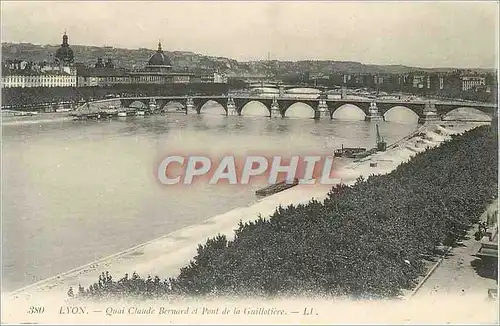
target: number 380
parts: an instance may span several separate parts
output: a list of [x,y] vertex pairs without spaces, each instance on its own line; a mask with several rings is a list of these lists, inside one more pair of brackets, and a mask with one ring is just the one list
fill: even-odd
[[39,307],[35,306],[31,306],[28,311],[28,314],[40,314],[44,312],[44,307],[42,306]]

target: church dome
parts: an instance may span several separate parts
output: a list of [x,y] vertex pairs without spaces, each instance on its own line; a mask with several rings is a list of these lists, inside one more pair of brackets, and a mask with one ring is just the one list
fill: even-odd
[[171,67],[171,62],[169,58],[163,52],[161,47],[161,43],[159,43],[158,46],[158,50],[149,58],[148,62],[148,66],[166,66]]
[[64,32],[63,38],[63,42],[60,47],[56,52],[55,57],[56,62],[61,63],[70,64],[68,63],[73,63],[74,59],[74,55],[73,50],[69,47],[68,40],[68,36]]

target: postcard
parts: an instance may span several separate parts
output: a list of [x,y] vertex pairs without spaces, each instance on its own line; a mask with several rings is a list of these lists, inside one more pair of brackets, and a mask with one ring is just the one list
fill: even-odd
[[498,323],[498,2],[492,2],[188,1],[2,1],[2,260],[2,324],[79,324],[460,324]]

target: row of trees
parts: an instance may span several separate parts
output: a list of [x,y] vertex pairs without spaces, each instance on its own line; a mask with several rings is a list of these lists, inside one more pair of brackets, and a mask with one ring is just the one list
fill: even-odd
[[135,274],[131,278],[127,276],[116,282],[109,278],[80,291],[80,298],[102,298],[130,296],[150,297],[172,295],[260,295],[267,296],[310,293],[332,295],[344,295],[360,298],[385,298],[399,295],[402,289],[411,289],[424,270],[423,258],[434,255],[436,246],[454,244],[476,222],[490,200],[497,194],[498,170],[498,135],[491,126],[483,126],[453,138],[438,148],[421,153],[388,175],[370,177],[366,180],[360,179],[352,186],[340,185],[333,187],[324,203],[313,200],[305,205],[281,207],[268,219],[260,217],[255,221],[239,224],[232,242],[222,234],[198,246],[198,252],[189,265],[182,268],[178,277],[162,280],[150,277],[144,279]]

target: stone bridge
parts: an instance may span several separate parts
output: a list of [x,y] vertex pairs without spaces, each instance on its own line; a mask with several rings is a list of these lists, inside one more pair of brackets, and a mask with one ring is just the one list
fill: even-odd
[[[115,99],[120,101],[122,108],[128,108],[133,102],[140,102],[157,112],[162,112],[167,104],[176,102],[182,104],[182,109],[186,114],[195,113],[199,114],[207,102],[212,101],[220,104],[225,110],[227,115],[242,115],[243,107],[252,102],[258,102],[264,105],[269,111],[269,117],[284,117],[287,111],[293,104],[300,103],[308,105],[314,112],[314,116],[317,120],[322,117],[332,118],[337,110],[347,105],[352,105],[364,112],[367,120],[382,120],[388,111],[396,107],[404,107],[414,112],[423,121],[440,119],[450,112],[458,108],[472,108],[480,111],[493,118],[497,116],[498,104],[468,102],[416,101],[369,99],[329,99],[323,96],[317,98],[283,97],[237,96],[228,96],[176,96],[136,97],[130,97]],[[98,102],[107,102],[103,100]]]

